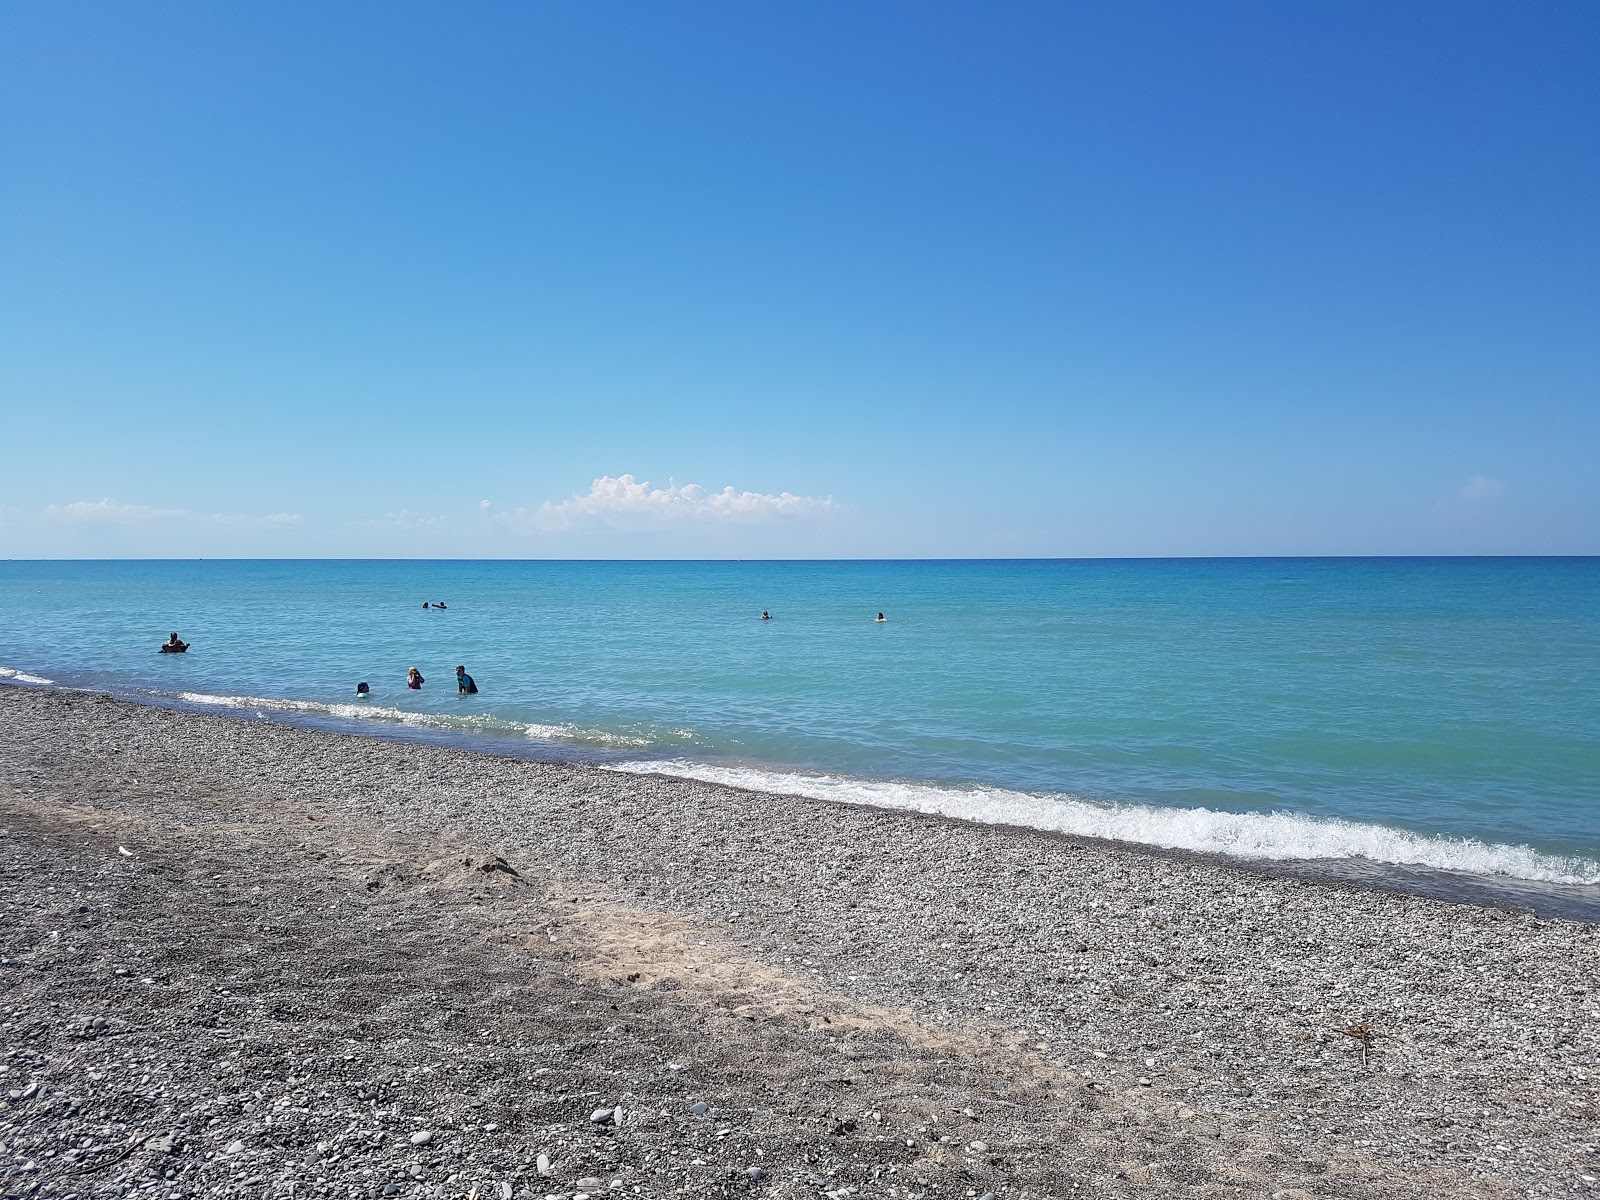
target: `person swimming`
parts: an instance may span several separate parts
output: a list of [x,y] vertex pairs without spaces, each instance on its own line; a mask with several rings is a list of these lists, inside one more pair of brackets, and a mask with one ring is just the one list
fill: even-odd
[[420,672],[415,666],[411,666],[408,670],[407,679],[407,687],[412,690],[420,690],[421,686],[426,681]]
[[883,623],[887,622],[887,619],[883,612],[879,612],[875,619],[875,623]]
[[761,616],[762,621],[770,620],[772,619],[768,611],[763,609]]
[[189,644],[181,640],[175,631],[170,634],[168,641],[162,644],[160,648],[160,653],[183,653],[187,651]]
[[463,665],[457,665],[456,674],[458,685],[458,694],[476,694],[478,689],[471,675],[466,673]]
[[369,684],[365,681],[357,683],[356,690],[356,694],[358,698],[366,698],[370,696],[370,689]]

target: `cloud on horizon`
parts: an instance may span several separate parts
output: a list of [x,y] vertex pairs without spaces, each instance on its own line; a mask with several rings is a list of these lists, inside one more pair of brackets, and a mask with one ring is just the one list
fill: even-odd
[[536,509],[520,508],[494,515],[499,520],[552,532],[597,528],[643,529],[662,528],[697,523],[753,525],[775,520],[820,516],[835,510],[832,497],[820,499],[786,492],[774,493],[739,491],[730,485],[716,492],[694,483],[658,488],[629,474],[595,478],[588,493],[576,495],[559,503],[546,501]]
[[75,501],[64,506],[50,505],[43,511],[47,518],[78,522],[100,522],[121,523],[186,518],[191,515],[187,510],[159,508],[145,505],[117,503],[108,497],[97,501]]
[[283,512],[261,515],[217,513],[202,516],[185,509],[161,508],[147,505],[118,503],[108,497],[97,501],[78,501],[63,505],[48,505],[42,512],[46,519],[83,524],[109,524],[124,525],[155,521],[192,521],[231,525],[245,525],[298,526],[304,524],[303,514]]

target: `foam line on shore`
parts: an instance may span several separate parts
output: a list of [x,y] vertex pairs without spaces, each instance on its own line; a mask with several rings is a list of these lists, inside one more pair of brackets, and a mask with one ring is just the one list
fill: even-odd
[[1423,834],[1380,825],[1312,817],[1288,812],[1232,813],[1200,808],[1166,808],[1142,804],[1088,801],[1065,794],[1033,794],[993,788],[946,788],[924,783],[885,781],[717,765],[676,759],[615,764],[612,769],[683,777],[756,791],[790,794],[843,803],[909,810],[994,824],[1008,824],[1087,837],[1258,860],[1291,861],[1356,859],[1491,877],[1503,877],[1566,885],[1600,884],[1600,862],[1576,856],[1551,855],[1527,846]]
[[[635,750],[657,744],[653,738],[584,728],[570,724],[555,725],[515,721],[486,714],[458,715],[411,711],[363,702],[338,703],[189,692],[178,692],[173,697],[189,705],[330,717],[356,721],[373,721],[432,728],[463,733],[484,733],[538,740],[558,741],[609,748]],[[693,736],[686,731],[677,731],[677,737]]]
[[39,686],[51,686],[55,681],[10,668],[0,666],[0,679]]

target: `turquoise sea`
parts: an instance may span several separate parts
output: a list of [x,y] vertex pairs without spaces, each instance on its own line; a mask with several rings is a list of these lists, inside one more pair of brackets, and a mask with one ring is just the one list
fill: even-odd
[[[1381,559],[741,562],[282,561],[0,562],[0,681],[16,686],[90,688],[149,701],[681,775],[854,802],[904,807],[1283,864],[1310,864],[1437,889],[1532,889],[1577,913],[1600,912],[1600,559]],[[174,629],[193,646],[184,656],[156,652]],[[479,695],[457,695],[456,663],[477,678]],[[412,664],[427,678],[420,692],[404,687]]]

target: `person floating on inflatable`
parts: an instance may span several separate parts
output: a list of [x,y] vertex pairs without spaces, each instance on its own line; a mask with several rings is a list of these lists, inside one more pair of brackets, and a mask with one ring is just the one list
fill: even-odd
[[415,666],[411,666],[408,670],[407,679],[407,687],[412,690],[420,690],[425,680],[421,673]]
[[466,673],[463,665],[457,665],[456,670],[456,675],[458,686],[458,694],[476,694],[478,689],[471,675]]
[[161,645],[160,653],[185,653],[189,648],[189,644],[180,640],[177,632],[172,632],[167,642]]

